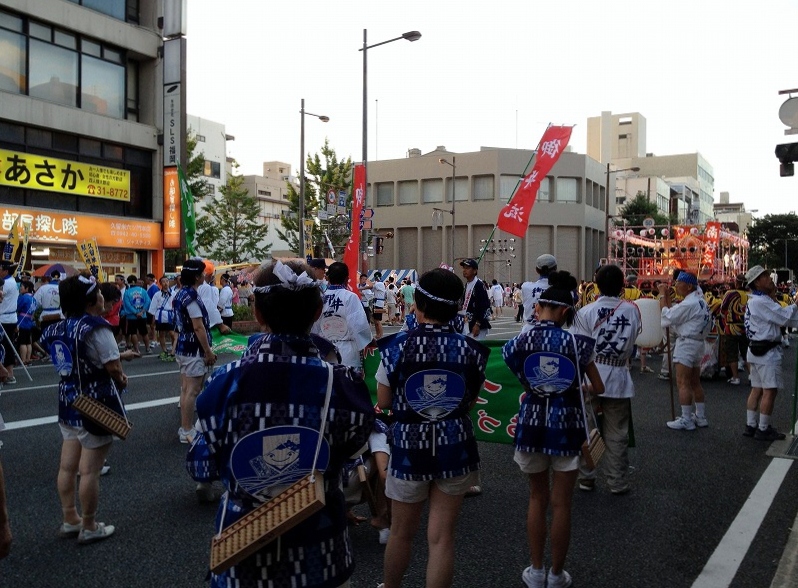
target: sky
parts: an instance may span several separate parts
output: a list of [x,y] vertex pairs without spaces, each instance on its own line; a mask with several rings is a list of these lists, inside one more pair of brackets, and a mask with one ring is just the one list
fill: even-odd
[[714,169],[716,203],[722,190],[760,216],[798,211],[798,178],[780,178],[774,145],[798,140],[786,135],[777,111],[787,97],[778,95],[779,90],[798,88],[798,73],[795,66],[798,1],[684,0],[646,2],[621,0],[521,1],[352,0],[336,3],[318,0],[192,0],[188,4],[188,113],[223,124],[236,141],[228,142],[228,155],[237,159],[242,174],[262,174],[262,161],[290,162],[296,176],[300,159],[300,103],[305,98],[305,111],[330,117],[328,124],[307,115],[305,127],[305,152],[318,153],[326,137],[340,158],[362,159],[363,29],[367,29],[369,46],[417,29],[423,36],[416,42],[401,40],[368,50],[368,160],[404,158],[411,147],[428,153],[440,145],[455,153],[479,150],[483,146],[534,149],[547,123],[576,125],[570,142],[575,152],[586,152],[587,118],[608,110],[614,113],[639,112],[647,119],[647,151],[659,155],[700,152]]

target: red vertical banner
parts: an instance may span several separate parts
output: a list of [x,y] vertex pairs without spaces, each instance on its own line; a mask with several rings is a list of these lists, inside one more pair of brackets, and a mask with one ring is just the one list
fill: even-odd
[[530,216],[541,182],[551,170],[568,144],[573,127],[561,126],[549,126],[544,134],[537,151],[535,163],[532,170],[520,183],[516,191],[501,211],[497,223],[497,227],[518,237],[523,238],[526,234]]
[[163,197],[163,249],[179,249],[181,241],[181,219],[180,190],[178,176],[178,172],[176,167],[166,167],[163,171],[164,182]]
[[344,252],[343,261],[348,267],[349,271],[349,276],[348,289],[357,293],[357,288],[360,253],[360,218],[364,207],[366,190],[365,181],[365,168],[363,164],[356,164],[354,167],[354,175],[352,199],[351,222],[350,236]]
[[704,249],[702,261],[703,268],[707,270],[714,270],[716,256],[720,238],[720,233],[721,223],[717,222],[707,222],[704,237]]

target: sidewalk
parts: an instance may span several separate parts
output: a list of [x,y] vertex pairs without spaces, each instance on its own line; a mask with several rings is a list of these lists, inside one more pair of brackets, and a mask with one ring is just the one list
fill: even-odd
[[798,585],[798,515],[792,524],[792,530],[770,588],[793,588]]

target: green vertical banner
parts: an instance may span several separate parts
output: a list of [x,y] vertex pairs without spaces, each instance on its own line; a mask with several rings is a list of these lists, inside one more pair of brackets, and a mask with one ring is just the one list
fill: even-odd
[[182,166],[178,165],[178,180],[180,188],[180,196],[182,213],[182,217],[185,234],[186,246],[188,257],[192,257],[196,256],[196,229],[195,206],[194,198],[190,190],[183,171]]
[[[486,369],[486,379],[477,402],[471,412],[476,438],[481,441],[504,443],[512,443],[515,432],[515,426],[521,398],[524,392],[518,380],[507,367],[502,357],[502,348],[507,341],[481,341],[491,350]],[[376,406],[376,383],[375,376],[379,363],[379,352],[370,348],[366,353],[364,365],[366,378],[373,400]]]

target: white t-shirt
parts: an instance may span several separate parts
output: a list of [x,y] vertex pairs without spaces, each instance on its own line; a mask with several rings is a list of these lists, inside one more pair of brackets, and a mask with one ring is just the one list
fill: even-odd
[[42,309],[41,318],[53,317],[64,318],[60,308],[60,297],[57,283],[48,283],[40,286],[34,295],[34,299]]
[[87,349],[87,358],[89,362],[98,367],[102,367],[109,362],[120,358],[120,354],[112,330],[107,328],[96,328],[90,332],[85,341]]
[[7,324],[17,324],[17,314],[16,314],[19,291],[15,279],[10,276],[3,280],[2,290],[3,296],[2,302],[0,302],[0,323]]
[[209,317],[209,323],[211,327],[222,323],[221,315],[217,307],[219,302],[219,291],[216,287],[206,283],[203,283],[197,287],[197,293],[202,300]]

